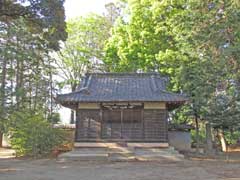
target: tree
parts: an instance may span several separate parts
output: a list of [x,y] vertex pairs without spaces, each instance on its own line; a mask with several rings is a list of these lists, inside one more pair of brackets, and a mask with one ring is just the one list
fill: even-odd
[[[106,46],[106,56],[104,61],[109,71],[158,71],[169,76],[171,80],[170,88],[174,91],[182,91],[189,97],[189,101],[185,109],[188,116],[190,115],[195,122],[197,134],[199,130],[198,126],[199,122],[210,122],[213,126],[215,122],[211,118],[215,108],[219,109],[218,114],[221,108],[216,104],[213,106],[211,102],[215,102],[220,83],[225,86],[224,93],[233,87],[237,89],[239,82],[239,26],[239,10],[236,1],[212,1],[214,2],[193,0],[187,1],[128,0],[129,13],[126,18],[122,18],[116,25],[113,30],[113,34]],[[228,108],[238,114],[237,108],[233,108],[227,100],[224,108]],[[230,97],[232,104],[238,104],[239,101],[237,97],[239,93],[234,97]],[[220,115],[216,120],[221,124],[223,120]],[[229,124],[236,124],[233,120]],[[225,115],[229,118],[231,113]],[[229,82],[234,82],[234,86]]]
[[[175,57],[177,53],[177,49],[174,45],[174,40],[171,34],[171,30],[168,24],[168,19],[182,9],[176,6],[179,4],[175,2],[175,11],[170,11],[165,10],[170,3],[162,3],[159,1],[150,0],[140,1],[141,0],[133,1],[128,1],[129,14],[127,18],[123,17],[119,20],[117,25],[113,28],[113,36],[109,40],[106,46],[106,55],[105,62],[108,67],[109,71],[135,71],[139,70],[146,71],[159,71],[160,67],[159,63],[161,58],[165,58],[161,54],[165,53],[165,55]],[[162,67],[161,65],[161,70],[164,71]]]
[[[192,10],[195,16],[202,17],[195,21],[195,25],[194,29],[196,29],[192,37],[194,47],[201,53],[201,62],[208,62],[207,66],[197,67],[203,70],[202,76],[205,82],[205,87],[210,86],[205,91],[203,90],[200,92],[210,95],[201,97],[206,100],[205,101],[203,108],[205,108],[205,112],[201,114],[203,119],[211,123],[212,126],[220,132],[224,132],[226,129],[230,130],[232,125],[237,129],[239,126],[239,112],[238,108],[239,98],[239,75],[239,63],[238,52],[239,33],[235,33],[239,31],[239,8],[234,5],[232,1],[225,1],[221,2],[217,2],[209,3],[205,2],[196,4],[195,8]],[[219,136],[222,140],[224,134]]]
[[[53,1],[45,0],[23,0],[19,1],[15,0],[0,0],[0,40],[1,44],[0,57],[0,73],[1,71],[0,80],[1,83],[0,88],[0,120],[0,138],[3,131],[7,130],[8,118],[10,114],[23,108],[28,108],[34,110],[39,108],[44,110],[45,114],[51,114],[53,110],[53,96],[54,90],[52,77],[53,71],[50,58],[48,54],[49,50],[57,50],[59,47],[59,40],[64,41],[67,36],[65,29],[65,15],[63,5],[64,1],[62,0]],[[50,100],[47,99],[50,95]]]
[[112,2],[110,3],[109,3],[105,5],[105,9],[107,10],[107,13],[104,15],[110,23],[111,25],[115,25],[114,24],[118,18],[121,14],[121,9],[122,5],[123,4],[119,3],[116,5],[117,4]]
[[[106,17],[95,14],[90,14],[85,17],[80,17],[72,19],[67,22],[67,26],[68,38],[66,42],[62,44],[61,50],[55,55],[56,59],[56,63],[59,70],[59,75],[62,79],[61,86],[70,85],[71,91],[75,91],[79,84],[80,80],[85,73],[101,69],[101,62],[103,58],[104,54],[104,43],[109,36],[110,36],[109,31],[111,27],[111,23]],[[71,123],[73,123],[74,115],[72,111],[71,119]]]
[[36,35],[31,33],[24,19],[20,18],[12,21],[0,23],[1,25],[0,37],[1,45],[0,58],[4,61],[0,61],[1,83],[0,89],[1,93],[0,98],[1,102],[0,111],[1,112],[0,117],[1,118],[0,125],[0,132],[7,132],[9,117],[13,112],[22,110],[23,109],[35,111],[40,110],[44,111],[46,117],[53,112],[53,93],[54,93],[52,76],[53,72],[52,60],[48,54],[49,51],[47,43],[48,44],[41,34]]
[[[173,31],[177,32],[178,41],[177,45],[179,48],[189,60],[180,62],[180,70],[177,76],[178,86],[190,97],[189,109],[193,112],[189,114],[195,114],[195,119],[203,120],[204,122],[208,122],[216,129],[220,132],[226,128],[224,122],[228,121],[228,129],[233,125],[238,128],[238,117],[239,113],[236,105],[239,101],[238,97],[239,95],[238,91],[239,73],[239,68],[237,64],[239,61],[237,53],[239,37],[239,34],[234,32],[238,31],[239,25],[238,9],[231,1],[215,2],[210,3],[206,1],[198,2],[193,0],[189,5],[187,10],[179,17],[180,22],[176,20],[172,27]],[[217,103],[216,99],[220,99],[219,92],[223,92],[225,97],[222,99],[232,99],[227,101],[222,101],[222,104]],[[233,93],[229,93],[231,89],[235,89]],[[185,29],[189,28],[188,32],[181,29]],[[224,107],[228,110],[223,111]],[[224,116],[221,115],[224,111]],[[220,125],[217,128],[216,124]]]
[[54,1],[46,0],[20,0],[22,1],[14,0],[0,0],[0,21],[4,22],[16,20],[21,18],[25,20],[27,26],[29,26],[29,31],[35,34],[43,34],[43,38],[48,42],[48,47],[57,50],[59,47],[59,40],[66,41],[67,35],[65,29],[65,13],[63,5],[65,0],[58,0]]

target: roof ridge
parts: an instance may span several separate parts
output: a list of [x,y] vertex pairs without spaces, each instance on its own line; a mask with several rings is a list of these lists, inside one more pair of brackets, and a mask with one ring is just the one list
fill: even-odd
[[98,76],[106,76],[104,75],[112,76],[150,76],[154,75],[163,77],[165,77],[160,74],[161,73],[155,72],[145,72],[141,73],[127,72],[119,72],[121,73],[115,72],[104,72],[100,73],[86,73],[85,76],[91,76],[89,75]]

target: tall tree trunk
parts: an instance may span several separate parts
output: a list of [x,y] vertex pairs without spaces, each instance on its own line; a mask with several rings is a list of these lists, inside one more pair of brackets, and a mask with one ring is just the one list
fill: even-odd
[[1,77],[2,75],[1,86],[1,108],[4,114],[5,110],[5,92],[6,82],[6,78],[7,68],[6,70],[7,62],[6,57],[3,58],[2,70]]
[[16,60],[18,61],[17,64],[17,69],[16,84],[16,93],[17,91],[16,98],[17,108],[18,110],[20,106],[21,108],[21,102],[23,94],[22,94],[23,78],[24,69],[23,68],[23,61],[21,60]]
[[218,131],[218,137],[221,144],[222,151],[225,152],[227,151],[227,146],[223,131],[224,130],[218,129],[217,133]]
[[[19,92],[21,92],[23,77],[22,78],[23,70],[23,60],[20,58],[19,58],[15,61],[17,61],[16,70],[16,85],[15,89],[16,95],[16,106],[18,110],[20,106],[21,97],[21,93]],[[20,42],[17,36],[17,49],[19,48],[19,44]]]
[[[10,101],[11,107],[12,109],[14,105],[14,80],[11,76],[10,82],[10,86],[11,92],[10,99],[11,103]],[[15,71],[14,68],[13,63],[13,59],[11,59],[11,61],[10,65],[11,71]]]
[[[2,122],[5,118],[6,114],[6,87],[7,71],[7,60],[8,56],[6,48],[4,51],[5,52],[3,57],[2,58],[2,66],[1,79],[0,96],[1,103],[0,106],[0,116]],[[2,139],[4,128],[3,124],[0,124],[0,147],[2,147]],[[7,31],[7,42],[6,47],[8,47],[8,44],[10,40],[9,35],[9,31]],[[6,22],[8,23],[7,19],[6,17]]]
[[19,86],[21,93],[21,100],[24,98],[25,94],[24,93],[22,94],[23,89],[24,85],[24,62],[25,61],[21,60],[20,65],[20,73]]
[[196,153],[199,154],[199,145],[200,147],[199,142],[200,144],[199,139],[199,126],[198,117],[195,113],[195,119],[196,129],[195,127],[196,131]]
[[[39,102],[38,101],[39,97],[38,99],[39,93],[38,95],[39,89],[39,82],[40,78],[38,74],[36,77],[38,79],[34,79],[35,84],[36,82],[35,87],[35,96],[33,106],[34,112],[37,108],[37,106]],[[39,63],[37,60],[36,68],[36,72],[40,73],[38,72],[40,72],[39,69]],[[45,113],[46,115],[46,112]]]
[[50,75],[49,73],[50,83],[50,110],[49,115],[51,120],[52,120],[53,106],[53,82],[52,73],[52,69],[50,69]]
[[[6,81],[7,65],[7,58],[5,57],[3,57],[2,71],[1,76],[2,76],[1,83],[1,87],[0,92],[1,90],[0,94],[1,102],[0,112],[1,111],[0,117],[1,119],[5,119],[6,107],[5,108],[6,95],[5,91],[6,85]],[[0,147],[2,147],[2,143],[3,127],[4,126],[0,127]]]

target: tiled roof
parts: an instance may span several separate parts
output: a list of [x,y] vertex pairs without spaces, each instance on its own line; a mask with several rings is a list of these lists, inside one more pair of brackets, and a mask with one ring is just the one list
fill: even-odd
[[71,102],[183,102],[187,99],[182,95],[169,92],[166,91],[167,78],[161,76],[157,73],[88,73],[83,79],[79,88],[74,92],[66,94],[58,95],[56,100],[60,103]]

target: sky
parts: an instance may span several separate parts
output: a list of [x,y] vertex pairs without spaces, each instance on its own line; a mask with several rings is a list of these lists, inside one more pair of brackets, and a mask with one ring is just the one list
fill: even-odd
[[[87,15],[87,14],[92,12],[94,13],[103,14],[103,13],[105,9],[105,4],[110,3],[108,2],[113,2],[116,0],[66,0],[64,5],[65,9],[66,20],[76,17],[81,16]],[[65,124],[69,123],[70,119],[70,109],[62,107],[59,112],[60,113],[61,121]]]
[[110,2],[114,2],[116,0],[66,0],[64,5],[65,7],[66,19],[74,18],[75,17],[79,16],[83,16],[91,12],[98,13],[98,14],[102,14],[103,13],[105,8],[104,5]]

